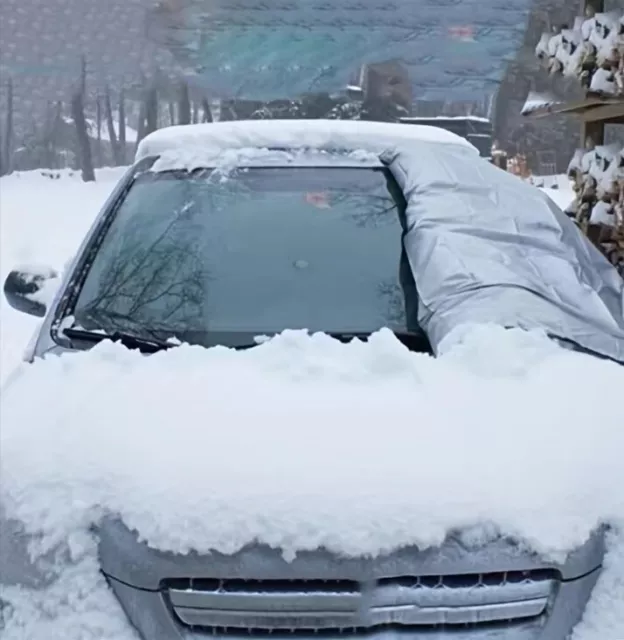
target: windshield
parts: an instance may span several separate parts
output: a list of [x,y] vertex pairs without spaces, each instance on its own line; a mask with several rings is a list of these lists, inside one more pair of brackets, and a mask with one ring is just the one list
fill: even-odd
[[186,341],[209,345],[245,343],[258,334],[272,334],[287,329],[333,332],[371,332],[386,326],[398,331],[416,331],[414,313],[406,314],[406,298],[413,307],[416,290],[402,250],[402,194],[386,170],[367,168],[288,168],[244,168],[226,178],[214,171],[149,173],[140,174],[121,204],[89,270],[73,312],[79,326],[110,331],[140,327]]

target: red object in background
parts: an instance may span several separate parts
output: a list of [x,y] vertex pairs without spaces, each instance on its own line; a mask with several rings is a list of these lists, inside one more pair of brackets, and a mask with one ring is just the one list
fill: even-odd
[[449,28],[448,32],[451,38],[458,40],[465,41],[474,41],[474,27],[471,25],[465,25],[461,26],[454,26]]
[[331,206],[329,201],[329,197],[328,193],[324,192],[308,192],[305,195],[306,204],[307,203],[314,206],[320,209],[329,209]]

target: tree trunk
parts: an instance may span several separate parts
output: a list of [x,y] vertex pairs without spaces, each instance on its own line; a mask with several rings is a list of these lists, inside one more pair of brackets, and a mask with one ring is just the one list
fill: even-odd
[[110,93],[110,88],[107,86],[105,91],[104,102],[105,117],[107,125],[107,129],[112,153],[113,163],[116,166],[120,166],[122,163],[120,156],[120,150],[114,123],[112,108],[112,103]]
[[99,94],[96,97],[96,127],[97,131],[96,154],[96,160],[97,166],[101,167],[103,164],[102,141],[102,113],[101,98]]
[[191,124],[191,109],[188,85],[186,82],[182,82],[179,89],[178,112],[178,124],[183,125]]
[[55,121],[54,118],[54,108],[52,103],[48,101],[46,107],[45,123],[43,141],[43,155],[44,167],[52,169],[55,169],[55,160],[53,146],[53,134]]
[[76,128],[78,157],[83,181],[88,182],[95,181],[95,175],[92,158],[90,142],[84,110],[84,97],[86,90],[86,61],[83,56],[80,81],[79,86],[75,91],[71,101],[71,110],[72,118]]
[[11,77],[7,82],[7,97],[6,116],[3,145],[0,151],[0,154],[2,158],[3,175],[10,173],[12,169],[13,153],[13,126],[13,85]]
[[126,161],[126,127],[125,104],[125,93],[123,87],[120,92],[118,112],[119,128],[119,155],[120,165],[124,165]]
[[212,112],[209,103],[207,99],[202,99],[202,105],[203,113],[202,122],[209,123],[213,122]]
[[157,90],[154,86],[150,86],[147,90],[145,96],[145,115],[146,125],[144,135],[146,136],[158,129],[158,97]]
[[54,159],[55,168],[64,168],[67,164],[64,163],[60,166],[58,154],[59,138],[61,134],[63,123],[63,118],[62,120],[63,112],[62,103],[58,100],[55,106],[54,122],[52,128],[50,146],[51,144],[51,152]]
[[193,101],[192,106],[192,123],[194,124],[198,123],[199,119],[199,104],[195,101]]
[[173,101],[169,101],[169,113],[170,125],[174,125],[176,124],[175,113],[175,105]]
[[135,146],[135,152],[142,140],[145,136],[146,126],[146,103],[143,99],[140,104],[139,111],[137,133],[137,138]]

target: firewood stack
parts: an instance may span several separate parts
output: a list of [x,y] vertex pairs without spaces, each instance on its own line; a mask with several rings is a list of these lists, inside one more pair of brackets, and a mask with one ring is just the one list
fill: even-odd
[[543,34],[535,50],[536,55],[552,75],[558,74],[568,77],[578,77],[583,87],[592,92],[612,96],[624,95],[624,10],[606,13],[594,13],[590,7],[585,17],[578,18],[572,27],[565,25],[549,33]]
[[577,150],[572,159],[568,168],[568,176],[574,182],[575,199],[566,212],[569,216],[573,217],[581,228],[619,270],[624,277],[624,148],[617,145],[603,145],[587,149]]

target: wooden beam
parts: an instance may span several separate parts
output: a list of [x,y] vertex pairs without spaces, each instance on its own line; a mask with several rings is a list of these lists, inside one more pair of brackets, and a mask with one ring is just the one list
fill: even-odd
[[610,104],[606,104],[589,109],[579,116],[586,122],[595,122],[600,121],[612,123],[624,123],[624,100],[623,102]]
[[[527,113],[525,117],[543,117],[549,115],[569,115],[578,117],[584,119],[595,120],[601,118],[619,118],[624,109],[624,97],[589,97],[581,101],[573,103],[562,103],[536,109],[535,111]],[[588,115],[597,113],[597,116]]]

